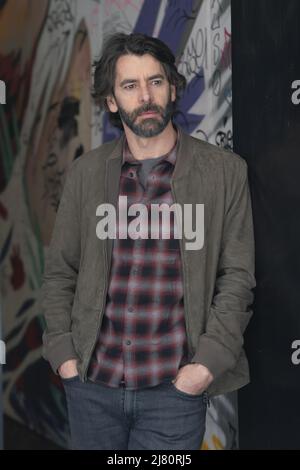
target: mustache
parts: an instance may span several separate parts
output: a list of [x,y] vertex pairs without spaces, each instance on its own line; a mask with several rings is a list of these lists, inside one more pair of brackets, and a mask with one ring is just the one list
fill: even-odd
[[151,105],[147,105],[145,106],[144,106],[135,111],[135,117],[136,117],[143,114],[143,113],[152,111],[153,112],[161,113],[161,108],[159,106]]

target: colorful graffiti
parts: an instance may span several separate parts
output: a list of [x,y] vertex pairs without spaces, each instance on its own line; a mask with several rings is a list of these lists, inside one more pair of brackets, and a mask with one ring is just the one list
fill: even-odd
[[[44,325],[41,313],[40,292],[44,263],[67,168],[71,161],[90,149],[118,136],[118,131],[109,124],[105,114],[96,109],[90,98],[91,74],[91,63],[99,54],[103,38],[113,32],[142,32],[159,37],[170,46],[177,58],[178,69],[187,77],[188,86],[181,100],[176,121],[184,130],[197,137],[227,148],[232,148],[230,0],[224,0],[121,0],[87,1],[71,0],[10,0],[0,3],[0,79],[6,83],[6,105],[0,105],[0,216],[1,222],[0,251],[1,287],[4,316],[4,337],[7,349],[7,363],[4,369],[4,411],[10,416],[64,447],[68,445],[68,430],[65,399],[60,380],[51,371],[48,364],[41,358],[41,337]],[[235,397],[226,396],[214,398],[209,409],[204,449],[235,448],[237,435]]]

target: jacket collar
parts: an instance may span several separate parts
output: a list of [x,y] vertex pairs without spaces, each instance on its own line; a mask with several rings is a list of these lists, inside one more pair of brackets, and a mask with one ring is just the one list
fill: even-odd
[[[189,173],[192,164],[193,158],[193,138],[187,134],[179,127],[177,127],[179,134],[179,142],[175,167],[172,176],[172,181],[179,179]],[[117,139],[115,145],[112,150],[108,158],[108,164],[113,161],[114,162],[113,166],[121,169],[122,161],[122,155],[123,147],[125,139],[125,133],[123,133],[121,137]]]

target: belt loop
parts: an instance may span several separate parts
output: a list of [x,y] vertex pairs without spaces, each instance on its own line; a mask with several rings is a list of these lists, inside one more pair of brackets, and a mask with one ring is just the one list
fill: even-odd
[[210,401],[207,391],[204,391],[203,394],[203,399],[205,404],[209,407],[210,407]]

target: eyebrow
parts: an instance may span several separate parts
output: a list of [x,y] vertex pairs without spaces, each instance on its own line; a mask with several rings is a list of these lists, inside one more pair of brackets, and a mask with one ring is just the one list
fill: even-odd
[[[138,80],[133,78],[131,79],[125,79],[120,82],[120,85],[121,87],[125,85],[126,84],[130,83],[134,83],[138,82]],[[160,79],[164,80],[166,78],[161,74],[156,74],[147,78],[148,82],[149,81],[156,79]]]

